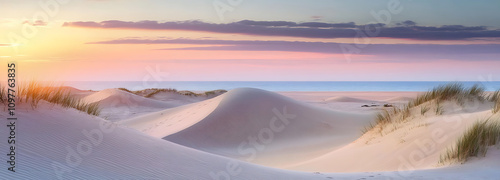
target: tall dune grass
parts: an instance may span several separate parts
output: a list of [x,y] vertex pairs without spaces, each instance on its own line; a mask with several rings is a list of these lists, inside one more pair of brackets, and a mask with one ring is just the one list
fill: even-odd
[[422,116],[426,114],[425,113],[429,111],[430,109],[430,107],[426,106],[422,106],[421,109],[421,114]]
[[497,113],[500,112],[500,90],[498,90],[493,93],[489,95],[488,100],[492,101],[494,103],[492,111],[493,113]]
[[131,93],[135,94],[137,93],[129,90],[130,89],[122,88],[117,88],[120,90]]
[[492,112],[495,113],[496,113],[500,112],[500,100],[497,100],[494,105],[493,108]]
[[439,161],[440,164],[449,163],[460,162],[462,163],[466,161],[471,157],[476,156],[485,156],[489,147],[496,144],[500,141],[500,121],[493,121],[490,119],[483,121],[478,121],[459,138],[455,145],[442,154]]
[[435,100],[438,102],[447,100],[451,100],[453,99],[458,101],[462,101],[466,99],[476,98],[481,100],[484,99],[484,94],[485,88],[476,84],[469,88],[465,88],[462,84],[458,83],[449,83],[451,84],[441,85],[423,94],[418,96],[415,100],[409,102],[407,106],[411,108],[415,107],[430,101]]
[[[435,115],[442,115],[444,111],[442,105],[441,107],[441,102],[445,101],[454,100],[463,105],[465,101],[470,100],[477,99],[481,101],[485,99],[485,91],[483,87],[475,85],[466,89],[461,83],[451,83],[449,84],[443,85],[433,88],[433,89],[418,96],[407,104],[402,107],[394,107],[390,109],[385,109],[381,112],[376,115],[375,121],[375,125],[371,126],[372,130],[375,127],[380,127],[381,131],[384,127],[384,125],[398,123],[403,122],[407,120],[412,116],[412,109],[421,105],[431,102],[436,104]],[[425,107],[420,110],[422,115],[429,110]]]
[[[16,101],[18,103],[28,103],[32,108],[36,108],[41,100],[43,100],[53,104],[57,104],[67,108],[73,108],[91,115],[99,116],[100,112],[99,103],[86,103],[79,99],[72,97],[68,89],[64,88],[65,87],[55,85],[51,83],[42,83],[35,81],[30,81],[25,84],[21,83],[17,84]],[[4,97],[8,96],[4,86],[0,84],[0,98],[2,102],[6,102]]]
[[488,96],[488,100],[492,101],[496,101],[500,99],[500,90],[498,90],[494,92]]
[[7,90],[1,83],[0,86],[0,103],[5,104],[8,102],[7,95]]

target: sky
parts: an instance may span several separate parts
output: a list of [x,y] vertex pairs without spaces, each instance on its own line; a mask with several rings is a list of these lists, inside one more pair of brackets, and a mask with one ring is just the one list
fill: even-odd
[[[500,81],[500,1],[494,0],[471,1],[467,0],[289,0],[85,0],[26,0],[22,1],[0,0],[0,60],[4,62],[16,62],[20,78],[54,81],[143,81],[150,78],[159,81],[485,81]],[[1,68],[0,73],[5,74],[7,68]]]

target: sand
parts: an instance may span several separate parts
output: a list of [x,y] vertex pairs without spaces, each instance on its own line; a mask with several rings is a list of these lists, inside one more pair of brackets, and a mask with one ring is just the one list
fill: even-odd
[[[438,163],[439,155],[454,143],[458,137],[475,121],[491,116],[491,105],[487,102],[472,102],[463,108],[453,103],[444,104],[444,114],[439,116],[432,113],[413,116],[412,120],[381,132],[374,131],[363,134],[361,130],[374,120],[374,115],[382,109],[384,104],[401,105],[415,97],[419,92],[270,92],[257,89],[245,88],[232,90],[217,97],[189,97],[173,94],[159,94],[151,99],[115,89],[111,89],[95,92],[72,90],[86,102],[100,102],[103,112],[98,118],[73,109],[63,108],[43,101],[34,109],[25,104],[18,107],[17,165],[15,173],[5,172],[0,174],[0,179],[364,179],[494,179],[500,176],[500,147],[491,147],[486,157],[473,158],[464,164],[444,165]],[[0,148],[6,150],[8,145],[1,143]],[[6,113],[1,113],[0,118],[6,119]]]

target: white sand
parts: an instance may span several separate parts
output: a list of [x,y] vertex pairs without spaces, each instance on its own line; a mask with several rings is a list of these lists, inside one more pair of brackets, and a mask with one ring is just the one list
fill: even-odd
[[[500,175],[500,149],[491,146],[486,158],[474,158],[462,165],[438,166],[439,155],[457,139],[471,123],[491,115],[491,104],[476,102],[462,109],[452,103],[445,104],[445,115],[439,116],[429,113],[424,116],[416,116],[409,123],[401,124],[395,132],[389,129],[380,133],[371,132],[362,136],[361,129],[366,126],[381,107],[362,108],[363,104],[403,103],[416,96],[416,92],[403,93],[393,92],[287,92],[274,93],[255,89],[238,89],[208,100],[161,94],[153,98],[146,98],[114,89],[93,93],[79,90],[79,96],[88,102],[101,102],[104,114],[100,117],[93,117],[73,109],[66,109],[43,102],[35,110],[26,105],[20,105],[17,110],[19,119],[18,124],[16,173],[0,172],[0,179],[57,179],[57,171],[63,179],[229,179],[270,179],[497,179]],[[110,122],[102,118],[106,117],[120,125],[109,132],[99,126]],[[102,136],[86,136],[86,132],[102,133]],[[3,152],[9,147],[3,142],[0,146]],[[5,119],[5,113],[1,113],[0,118]]]

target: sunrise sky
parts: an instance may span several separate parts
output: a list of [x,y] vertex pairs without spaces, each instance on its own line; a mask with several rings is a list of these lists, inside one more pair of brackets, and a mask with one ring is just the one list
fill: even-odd
[[[413,81],[500,80],[500,0],[471,1],[467,0],[400,0],[228,0],[58,0],[22,1],[0,0],[0,60],[17,62],[21,78],[60,81],[141,81],[153,71],[162,72],[158,80],[167,81]],[[0,72],[4,74],[6,67]]]

